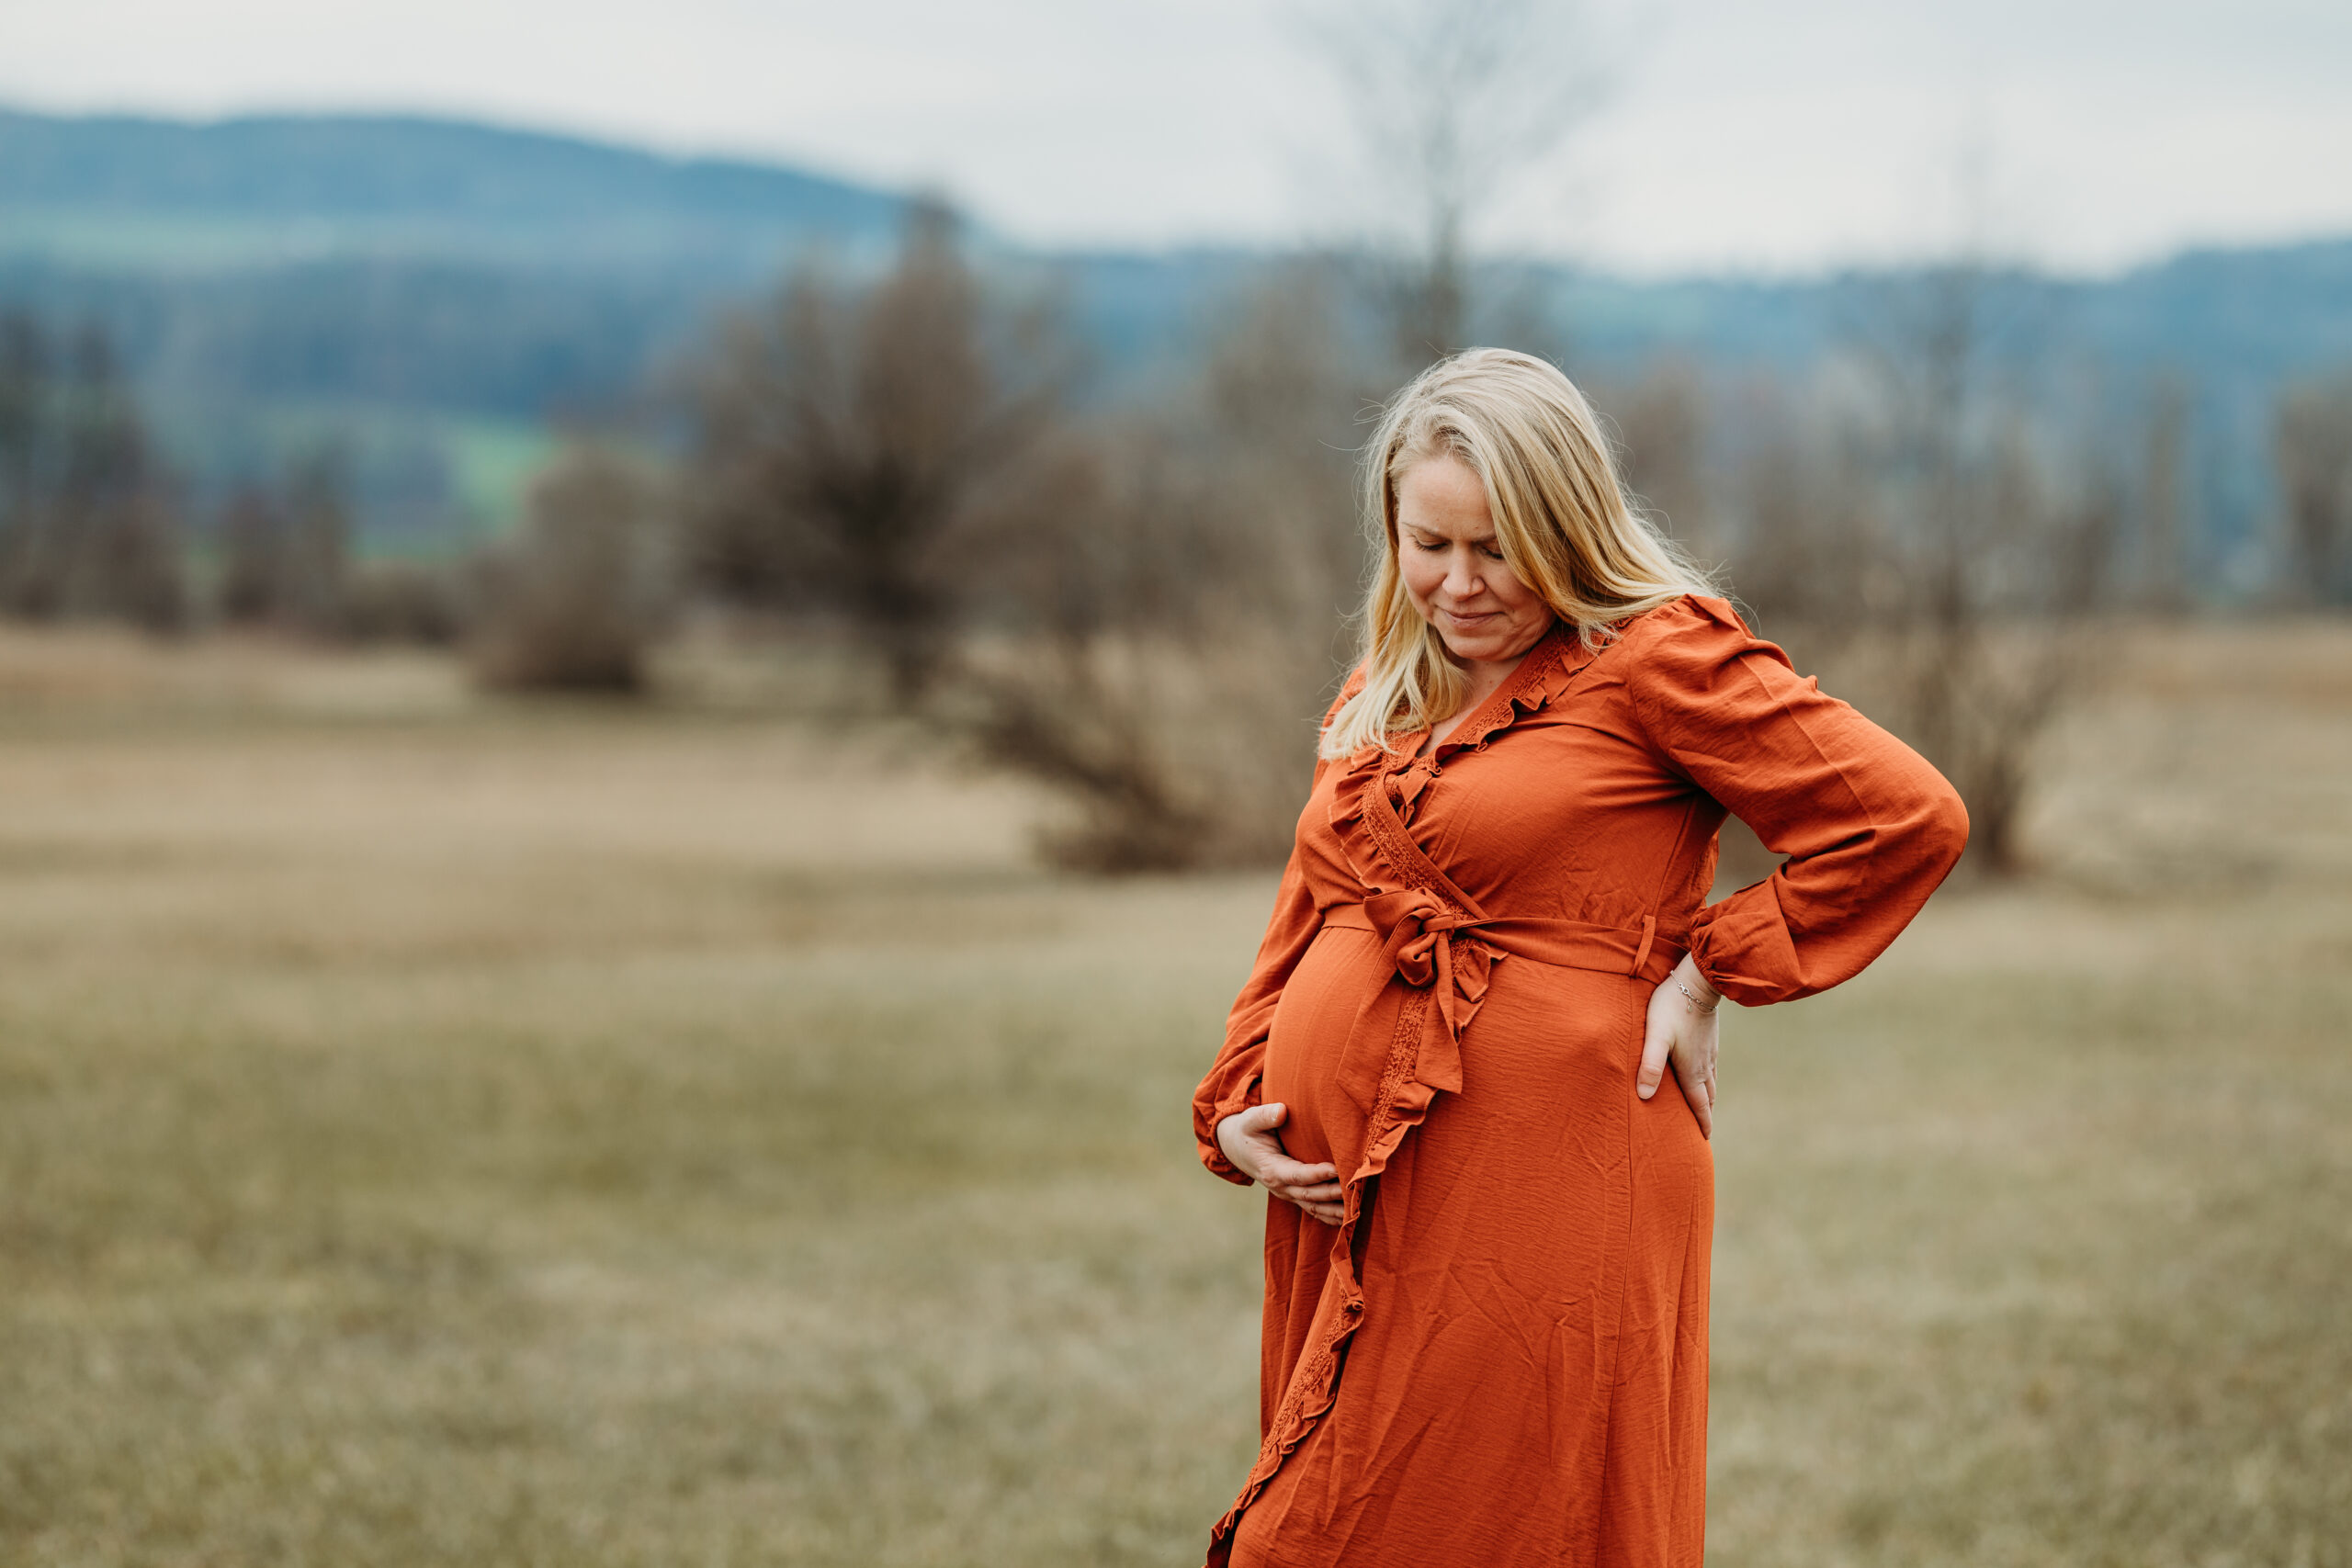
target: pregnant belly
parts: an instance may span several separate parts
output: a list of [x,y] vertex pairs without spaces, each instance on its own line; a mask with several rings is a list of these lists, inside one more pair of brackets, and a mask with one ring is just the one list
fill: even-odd
[[[1392,974],[1378,940],[1368,931],[1327,927],[1317,935],[1285,984],[1270,1032],[1263,1087],[1264,1099],[1286,1105],[1288,1115],[1281,1133],[1289,1154],[1303,1161],[1338,1163],[1343,1176],[1362,1157],[1366,1124],[1365,1108],[1341,1086],[1340,1074],[1351,1035],[1368,1003],[1381,998]],[[1374,1007],[1357,1049],[1386,1053],[1399,987],[1393,988],[1386,1007]]]

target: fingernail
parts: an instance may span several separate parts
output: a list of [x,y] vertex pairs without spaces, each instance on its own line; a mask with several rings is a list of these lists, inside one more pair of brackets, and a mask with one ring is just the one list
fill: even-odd
[[1645,1100],[1653,1096],[1656,1086],[1645,1085],[1637,1088],[1637,1097]]

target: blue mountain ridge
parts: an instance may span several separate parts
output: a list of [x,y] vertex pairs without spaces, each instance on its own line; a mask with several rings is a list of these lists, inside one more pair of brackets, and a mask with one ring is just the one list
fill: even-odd
[[[723,309],[754,298],[796,257],[820,251],[851,272],[880,265],[906,212],[907,194],[744,159],[678,158],[560,134],[413,116],[255,116],[201,123],[123,116],[64,117],[0,110],[0,306],[107,323],[196,486],[222,482],[325,428],[355,433],[378,525],[410,528],[460,504],[495,514],[511,509],[514,487],[482,480],[473,453],[495,449],[510,470],[551,417],[624,405]],[[2119,383],[2172,373],[2194,388],[2209,523],[2227,539],[2258,531],[2269,499],[2264,455],[2269,405],[2284,380],[2352,363],[2352,238],[2261,248],[2192,251],[2105,279],[2003,274],[1997,292],[2044,347]],[[1588,369],[1616,375],[1666,354],[1721,371],[1802,372],[1850,337],[1856,299],[1900,275],[1626,279],[1555,265],[1496,264],[1489,279]],[[1107,389],[1167,372],[1194,353],[1215,314],[1272,255],[1228,250],[1045,254],[1023,250],[978,227],[976,248],[993,271],[1054,283]],[[450,475],[438,499],[424,474],[438,448]],[[401,485],[369,476],[388,451]],[[405,485],[409,517],[384,497]]]

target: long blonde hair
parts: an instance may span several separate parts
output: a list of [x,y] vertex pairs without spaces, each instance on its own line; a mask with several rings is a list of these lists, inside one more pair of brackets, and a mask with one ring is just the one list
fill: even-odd
[[1587,399],[1560,370],[1541,359],[1500,349],[1470,349],[1430,367],[1389,401],[1363,467],[1364,522],[1382,553],[1363,612],[1364,685],[1337,710],[1320,739],[1320,755],[1338,759],[1428,727],[1456,712],[1467,690],[1466,678],[1409,599],[1399,567],[1397,484],[1414,464],[1434,457],[1453,457],[1479,476],[1504,563],[1593,649],[1605,643],[1615,623],[1689,593],[1713,592],[1706,574],[1626,499],[1607,439]]

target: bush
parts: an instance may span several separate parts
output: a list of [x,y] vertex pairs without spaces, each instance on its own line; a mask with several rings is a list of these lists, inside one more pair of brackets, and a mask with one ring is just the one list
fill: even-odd
[[671,595],[657,486],[637,463],[605,447],[582,445],[559,457],[533,486],[522,534],[512,545],[483,558],[480,572],[481,617],[472,646],[476,675],[487,685],[512,689],[636,690],[644,682],[644,654],[667,617]]
[[447,647],[459,642],[468,626],[467,605],[458,575],[444,565],[413,562],[374,562],[356,567],[345,585],[338,626],[342,635],[358,642],[410,644],[429,647]]

